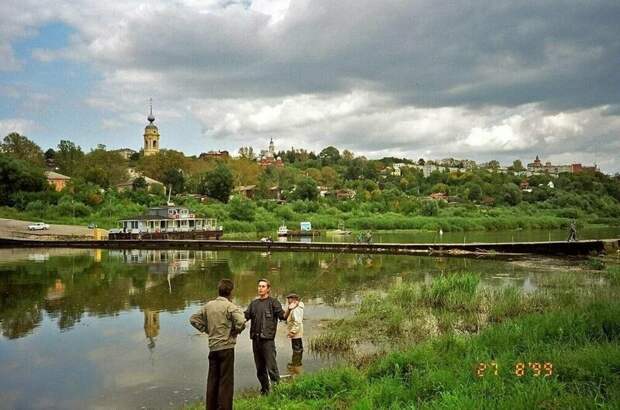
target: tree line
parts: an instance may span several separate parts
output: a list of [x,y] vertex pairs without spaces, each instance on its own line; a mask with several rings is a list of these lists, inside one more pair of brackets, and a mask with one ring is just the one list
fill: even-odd
[[[242,147],[237,158],[201,158],[173,150],[162,150],[155,155],[145,156],[140,152],[126,159],[118,152],[99,145],[87,152],[71,141],[61,140],[55,148],[44,151],[25,136],[11,132],[0,145],[0,204],[23,211],[78,216],[96,211],[110,216],[140,211],[143,207],[162,204],[164,187],[171,187],[173,194],[206,197],[208,201],[227,204],[236,186],[253,185],[254,200],[273,199],[272,188],[278,188],[283,200],[317,202],[316,212],[360,212],[365,214],[392,212],[408,215],[437,216],[447,201],[467,207],[513,207],[528,203],[539,209],[553,210],[557,215],[569,218],[596,214],[603,218],[620,218],[620,178],[596,172],[568,173],[555,177],[545,174],[527,177],[529,189],[524,191],[520,185],[526,179],[516,173],[523,168],[520,161],[515,161],[509,172],[501,173],[492,168],[478,169],[460,169],[456,172],[435,171],[425,177],[421,170],[411,167],[401,167],[399,176],[392,172],[394,163],[423,164],[425,159],[414,160],[390,157],[373,160],[330,146],[316,153],[302,149],[293,149],[277,152],[284,165],[261,167],[251,147]],[[71,177],[71,182],[63,192],[55,192],[48,185],[44,175],[46,168]],[[115,186],[129,179],[129,169],[164,184],[149,188],[143,178],[134,178],[131,191],[118,193]],[[253,219],[244,215],[257,205],[247,205],[244,198],[236,198],[228,210],[242,219]],[[320,191],[348,190],[355,193],[355,199],[344,201],[321,197]],[[431,201],[430,194],[439,194],[443,201]],[[312,210],[313,206],[297,204],[296,209]]]

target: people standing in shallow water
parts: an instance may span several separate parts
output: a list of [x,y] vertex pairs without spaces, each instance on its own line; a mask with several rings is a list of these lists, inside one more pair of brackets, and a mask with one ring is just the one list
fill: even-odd
[[288,309],[290,313],[287,319],[287,337],[291,339],[291,343],[293,354],[289,369],[293,373],[298,373],[300,372],[298,368],[302,365],[303,347],[302,336],[303,338],[303,321],[304,305],[297,294],[292,293],[287,296]]
[[245,319],[241,309],[230,301],[234,286],[232,281],[228,279],[221,279],[218,284],[218,297],[210,301],[197,313],[191,316],[190,321],[191,325],[201,332],[208,333],[209,337],[209,346],[210,352],[208,357],[209,363],[206,397],[206,409],[223,410],[232,409],[234,386],[234,350],[237,335],[242,332],[245,327]]
[[270,384],[278,384],[280,377],[276,359],[275,336],[277,328],[277,324],[278,320],[286,320],[290,311],[284,311],[280,302],[270,296],[271,286],[270,282],[266,279],[260,279],[257,284],[258,286],[258,298],[251,302],[244,314],[246,320],[251,320],[250,333],[257,377],[261,385],[261,394],[267,394],[270,389]]
[[569,226],[569,235],[567,240],[568,242],[573,241],[577,241],[576,233],[576,221],[574,220],[572,220]]

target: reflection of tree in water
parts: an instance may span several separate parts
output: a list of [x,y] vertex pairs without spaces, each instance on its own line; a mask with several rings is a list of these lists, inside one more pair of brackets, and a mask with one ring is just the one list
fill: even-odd
[[3,271],[0,277],[0,328],[6,337],[17,338],[26,335],[41,322],[43,308],[51,319],[56,319],[60,329],[69,329],[82,319],[85,312],[95,316],[108,316],[136,308],[175,311],[184,310],[191,301],[205,301],[215,290],[215,285],[221,276],[232,277],[226,261],[205,265],[209,275],[203,273],[175,275],[149,273],[149,264],[137,265],[127,264],[112,258],[97,264],[91,256],[83,257],[53,257],[41,264],[18,263]]
[[[70,329],[87,313],[94,316],[107,316],[134,309],[146,311],[183,311],[191,304],[201,304],[216,296],[216,283],[223,277],[231,278],[235,283],[234,297],[237,303],[245,305],[256,296],[256,280],[265,276],[272,281],[275,296],[281,297],[292,290],[306,299],[320,298],[330,306],[352,297],[357,289],[384,288],[386,278],[398,277],[405,281],[423,280],[425,275],[446,271],[491,272],[496,273],[499,262],[452,258],[443,260],[427,257],[380,255],[360,255],[337,253],[286,253],[275,252],[267,258],[260,257],[259,253],[238,251],[169,253],[159,251],[152,254],[144,252],[148,262],[134,262],[110,256],[105,252],[99,263],[91,256],[52,256],[45,263],[17,262],[0,267],[0,329],[5,337],[16,338],[26,335],[40,324],[43,308],[61,329]],[[176,254],[190,259],[191,263],[176,265],[184,268],[171,271],[157,267],[175,260]]]
[[0,329],[5,337],[12,339],[21,337],[29,333],[38,326],[42,319],[42,315],[40,309],[40,302],[44,299],[46,292],[45,286],[38,283],[37,275],[31,275],[25,266],[18,266],[13,270],[0,270]]

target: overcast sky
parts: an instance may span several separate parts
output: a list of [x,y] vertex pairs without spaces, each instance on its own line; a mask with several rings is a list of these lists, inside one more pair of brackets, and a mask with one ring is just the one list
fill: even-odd
[[87,150],[101,142],[112,148],[140,148],[148,110],[148,98],[152,97],[162,147],[196,154],[217,148],[237,152],[243,144],[265,149],[272,136],[278,149],[305,148],[317,151],[330,144],[372,158],[387,156],[434,159],[450,157],[487,161],[494,158],[507,165],[517,158],[530,163],[536,155],[556,163],[597,163],[604,172],[620,172],[620,1],[514,1],[294,0],[103,0],[2,0],[0,8],[0,137],[12,131],[23,133],[45,148],[56,146],[60,139],[71,139]]

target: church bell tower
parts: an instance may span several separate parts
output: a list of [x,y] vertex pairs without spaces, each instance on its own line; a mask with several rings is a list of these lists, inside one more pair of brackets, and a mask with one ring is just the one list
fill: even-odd
[[150,101],[150,111],[149,115],[147,119],[150,123],[145,127],[144,138],[144,155],[147,156],[155,154],[159,152],[160,146],[160,135],[157,126],[154,125],[155,118],[152,111],[152,98]]

